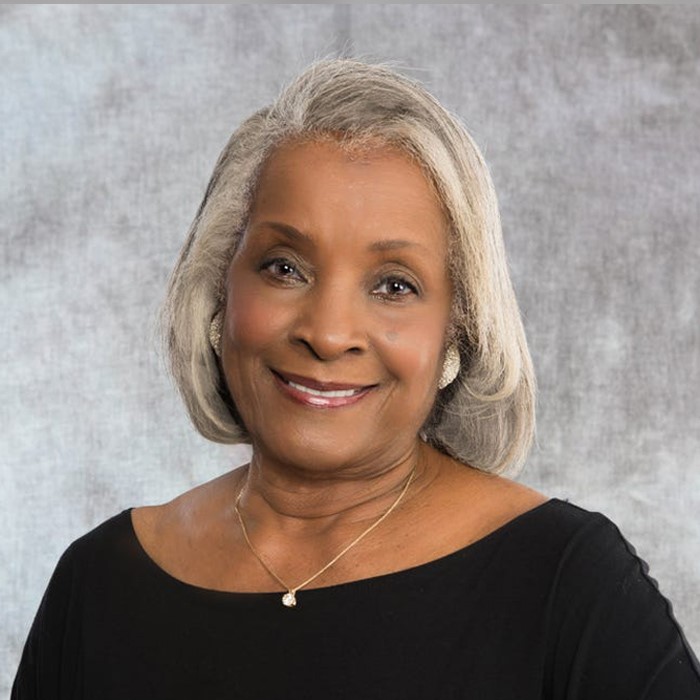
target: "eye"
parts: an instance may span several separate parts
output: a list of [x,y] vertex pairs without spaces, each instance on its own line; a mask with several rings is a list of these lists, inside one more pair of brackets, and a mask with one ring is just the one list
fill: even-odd
[[417,295],[418,291],[417,286],[402,276],[392,275],[382,279],[379,285],[375,288],[374,293],[387,299],[397,299],[411,295]]
[[277,257],[263,262],[260,267],[260,270],[265,272],[270,276],[274,278],[288,283],[292,283],[298,281],[305,281],[304,276],[300,273],[296,264],[288,259],[281,257]]

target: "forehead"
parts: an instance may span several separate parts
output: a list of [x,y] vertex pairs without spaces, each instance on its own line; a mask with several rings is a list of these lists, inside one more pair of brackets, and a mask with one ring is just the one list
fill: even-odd
[[331,230],[339,234],[391,235],[398,233],[424,239],[427,244],[444,249],[446,242],[446,219],[432,183],[418,164],[406,154],[390,146],[375,144],[349,146],[330,140],[289,143],[280,147],[270,156],[262,170],[255,193],[251,214],[251,223],[269,219],[282,219],[287,223],[311,232]]

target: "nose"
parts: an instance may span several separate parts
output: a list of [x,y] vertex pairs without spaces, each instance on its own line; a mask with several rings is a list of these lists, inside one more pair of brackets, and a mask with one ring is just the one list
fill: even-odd
[[347,354],[361,354],[368,349],[368,322],[362,301],[342,284],[319,285],[309,292],[300,308],[291,334],[293,343],[308,350],[315,358],[325,361],[337,359]]

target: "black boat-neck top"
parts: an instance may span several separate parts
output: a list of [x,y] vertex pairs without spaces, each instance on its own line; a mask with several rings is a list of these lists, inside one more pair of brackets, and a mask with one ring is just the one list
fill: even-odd
[[700,668],[655,581],[615,525],[606,518],[555,498],[520,516],[473,544],[434,561],[397,572],[333,586],[299,591],[297,608],[283,607],[280,593],[226,593],[185,584],[166,573],[145,553],[134,533],[129,510],[117,515],[71,545],[58,563],[31,630],[12,691],[12,699],[91,700],[329,700],[333,699],[470,700],[699,700]]

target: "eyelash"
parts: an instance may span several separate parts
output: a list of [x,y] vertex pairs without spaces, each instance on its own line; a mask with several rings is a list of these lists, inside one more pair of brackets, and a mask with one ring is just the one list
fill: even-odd
[[[297,264],[285,257],[277,257],[264,261],[260,266],[260,271],[266,272],[275,279],[285,284],[292,284],[298,282],[306,282],[305,276],[299,272]],[[394,273],[383,276],[375,289],[386,287],[391,284],[403,285],[405,291],[396,294],[392,294],[388,292],[373,292],[379,297],[387,301],[397,301],[402,299],[411,295],[420,296],[418,286],[402,275]],[[275,273],[274,266],[285,266],[296,274],[281,274],[279,270]]]
[[414,295],[419,296],[418,288],[414,284],[404,277],[396,274],[392,274],[383,277],[379,286],[382,287],[387,286],[390,284],[398,284],[403,285],[409,291],[397,294],[392,294],[385,292],[377,295],[389,300],[396,300],[407,296]]
[[297,265],[288,259],[283,257],[278,257],[264,261],[260,267],[260,270],[267,272],[270,274],[276,279],[287,282],[293,277],[290,275],[283,275],[278,272],[273,272],[273,267],[277,265],[281,266],[283,265],[287,266],[296,272],[297,277],[299,281],[305,281],[305,277],[300,273],[298,272]]

